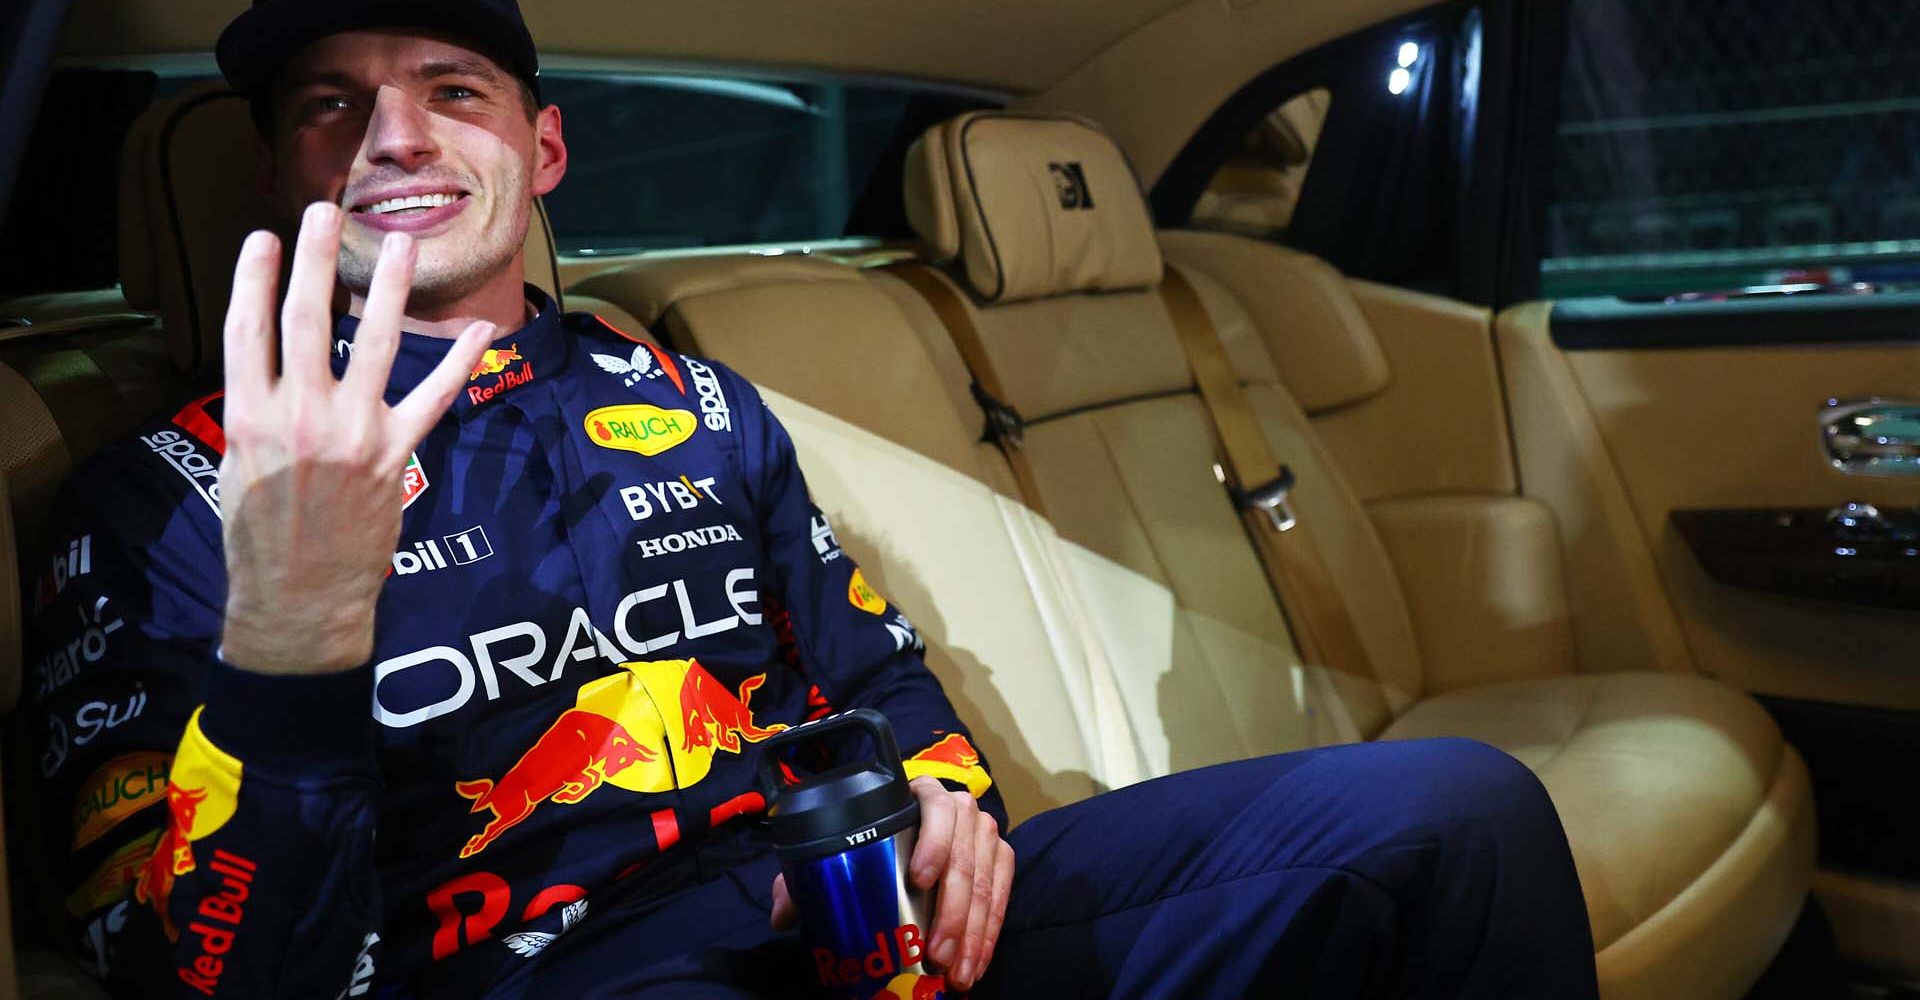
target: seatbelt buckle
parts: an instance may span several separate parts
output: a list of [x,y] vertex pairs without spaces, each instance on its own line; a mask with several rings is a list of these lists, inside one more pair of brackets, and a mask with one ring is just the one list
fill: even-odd
[[1228,490],[1239,509],[1259,511],[1265,515],[1273,525],[1276,531],[1285,532],[1296,526],[1297,518],[1290,504],[1289,494],[1297,481],[1289,466],[1282,464],[1275,479],[1250,489],[1240,489],[1228,483]]
[[970,384],[972,394],[984,412],[986,419],[984,435],[988,441],[1017,448],[1022,445],[1024,434],[1024,419],[1014,407],[991,394],[976,381]]

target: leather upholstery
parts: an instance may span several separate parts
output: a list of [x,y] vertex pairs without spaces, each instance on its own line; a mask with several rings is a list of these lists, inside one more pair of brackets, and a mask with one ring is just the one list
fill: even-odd
[[1607,999],[1664,997],[1738,997],[1790,930],[1811,873],[1814,839],[1812,806],[1804,765],[1759,705],[1714,681],[1686,675],[1614,674],[1561,677],[1482,687],[1428,698],[1388,728],[1382,738],[1407,739],[1444,735],[1478,738],[1517,756],[1541,777],[1561,814],[1585,888]]
[[[216,83],[199,86],[149,109],[130,130],[122,160],[119,260],[123,288],[129,305],[161,314],[174,367],[189,377],[206,377],[218,373],[222,326],[237,253],[248,232],[263,228],[275,230],[289,246],[293,229],[261,192],[256,135],[244,99]],[[558,295],[558,269],[544,207],[537,200],[526,243],[526,281]]]
[[1082,291],[1113,291],[1157,286],[1161,272],[1161,257],[1139,183],[1120,148],[1087,121],[1067,116],[990,111],[967,114],[931,129],[908,151],[905,181],[908,219],[940,261],[960,259],[972,289],[984,300],[1000,303]]
[[1427,694],[1552,674],[1571,674],[1575,668],[1573,640],[1556,527],[1550,509],[1528,497],[1449,495],[1392,499],[1369,504],[1367,510],[1398,576],[1417,639],[1424,688]]
[[1221,282],[1238,298],[1253,320],[1289,392],[1306,412],[1315,414],[1368,399],[1385,389],[1392,375],[1377,339],[1341,275],[1319,259],[1274,245],[1216,233],[1172,232],[1161,234],[1170,254]]
[[1105,649],[1089,637],[1066,576],[1064,548],[1049,524],[1006,495],[1004,459],[978,444],[979,413],[969,395],[949,396],[939,373],[952,369],[950,342],[921,341],[900,303],[867,278],[852,268],[809,258],[691,255],[649,259],[601,273],[575,286],[626,306],[651,325],[672,331],[676,347],[726,362],[759,385],[796,442],[815,502],[831,517],[839,540],[887,597],[908,610],[928,643],[928,663],[970,721],[1015,819],[1144,775]]
[[[1645,673],[1578,674],[1553,516],[1486,469],[1484,453],[1457,448],[1411,479],[1374,478],[1384,496],[1366,503],[1345,483],[1344,463],[1320,442],[1319,422],[1387,403],[1401,384],[1316,420],[1294,401],[1251,311],[1223,284],[1189,271],[1278,453],[1301,474],[1295,505],[1331,564],[1380,677],[1349,677],[1300,662],[1237,519],[1213,478],[1206,416],[1188,385],[1167,316],[1150,293],[1081,294],[973,309],[1015,404],[1031,411],[1025,441],[1052,524],[1000,496],[1003,531],[971,514],[1003,460],[974,441],[966,372],[933,314],[909,287],[884,272],[827,274],[818,262],[759,263],[709,258],[631,263],[593,287],[650,318],[677,316],[688,347],[742,368],[792,426],[812,488],[846,542],[930,632],[930,660],[1007,779],[1019,812],[1060,801],[1080,769],[1099,787],[1206,763],[1366,735],[1462,735],[1494,742],[1537,768],[1564,814],[1603,941],[1598,957],[1607,1000],[1673,995],[1734,1000],[1758,974],[1796,914],[1811,864],[1810,797],[1799,762],[1752,701],[1703,678]],[[1476,373],[1453,384],[1487,388],[1491,357],[1469,351],[1446,356]],[[1419,301],[1391,301],[1372,314],[1410,329]],[[1433,328],[1456,332],[1472,318],[1447,305],[1431,305]],[[1051,623],[1046,643],[1014,639],[1035,616]],[[965,538],[964,551],[933,549],[926,533]],[[955,454],[968,447],[982,478],[970,481]],[[1058,529],[1054,543],[1030,550],[1019,540]],[[1407,377],[1420,401],[1443,395]],[[895,305],[882,310],[863,282]]]

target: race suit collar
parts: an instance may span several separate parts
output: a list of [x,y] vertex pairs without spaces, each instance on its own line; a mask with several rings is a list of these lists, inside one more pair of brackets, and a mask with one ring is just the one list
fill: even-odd
[[[535,286],[527,285],[524,294],[537,313],[526,325],[495,340],[485,352],[451,407],[462,418],[536,379],[542,371],[557,373],[567,362],[571,347],[563,329],[562,316],[553,298]],[[388,379],[387,400],[395,403],[433,370],[455,343],[448,339],[404,332]],[[352,355],[352,345],[359,323],[359,318],[345,314],[336,320],[332,366],[336,376],[343,374]]]

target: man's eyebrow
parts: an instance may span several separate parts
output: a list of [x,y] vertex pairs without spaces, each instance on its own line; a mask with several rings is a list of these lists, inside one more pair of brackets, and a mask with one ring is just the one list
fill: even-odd
[[436,59],[421,65],[414,74],[418,79],[429,80],[447,76],[475,76],[497,84],[501,79],[501,74],[486,60],[475,58],[449,57]]
[[318,71],[294,76],[286,81],[286,89],[290,92],[316,86],[329,86],[344,89],[354,87],[355,81],[348,74],[338,71]]

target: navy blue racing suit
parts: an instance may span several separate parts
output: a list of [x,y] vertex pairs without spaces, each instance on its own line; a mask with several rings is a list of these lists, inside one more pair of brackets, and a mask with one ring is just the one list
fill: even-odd
[[[156,972],[223,995],[263,996],[294,980],[346,987],[355,964],[398,982],[436,965],[433,979],[474,989],[501,964],[527,960],[621,882],[648,882],[648,865],[679,842],[700,843],[708,868],[762,851],[749,833],[729,834],[762,809],[749,750],[781,729],[841,708],[876,707],[892,721],[912,770],[973,788],[1005,820],[966,730],[922,661],[913,623],[866,582],[808,496],[789,439],[750,384],[720,365],[658,350],[532,291],[538,317],[491,348],[405,472],[402,539],[378,605],[375,653],[368,667],[323,678],[269,678],[236,671],[215,658],[225,596],[219,505],[220,398],[200,399],[85,464],[65,494],[39,594],[29,698],[39,718],[45,797],[76,808],[49,810],[48,844],[97,969],[151,986]],[[393,367],[388,402],[395,402],[442,358],[451,341],[406,334]],[[351,359],[355,319],[337,322],[336,373]]]
[[[873,707],[889,717],[913,772],[971,791],[1005,829],[1005,813],[971,737],[925,665],[913,623],[864,579],[808,497],[789,438],[750,384],[721,366],[641,344],[530,289],[538,318],[493,345],[404,473],[402,538],[378,606],[370,664],[332,676],[270,677],[234,670],[216,657],[226,590],[219,514],[221,399],[201,398],[85,464],[65,494],[35,588],[28,724],[37,731],[46,852],[88,962],[118,995],[235,996],[802,996],[811,988],[812,957],[766,923],[773,873],[753,777],[757,745],[782,729],[844,708]],[[1591,938],[1565,836],[1538,780],[1505,754],[1458,740],[1324,749],[1186,772],[1044,813],[1009,834],[1019,861],[1000,945],[975,996],[1594,996]],[[404,335],[388,391],[395,402],[444,356],[450,341]],[[337,322],[335,372],[349,364],[356,321]]]

